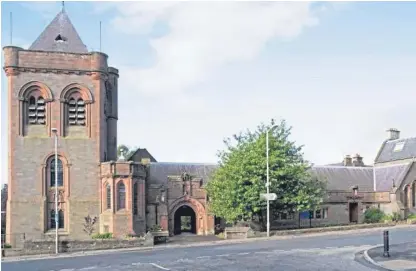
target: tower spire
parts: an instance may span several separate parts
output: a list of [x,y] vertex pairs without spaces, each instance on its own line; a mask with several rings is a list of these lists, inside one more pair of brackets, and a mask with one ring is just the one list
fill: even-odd
[[62,2],[62,11],[66,10],[65,9],[65,4],[63,0]]

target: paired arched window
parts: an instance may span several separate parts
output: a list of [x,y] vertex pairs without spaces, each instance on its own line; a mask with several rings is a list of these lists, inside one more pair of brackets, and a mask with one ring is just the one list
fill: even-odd
[[111,188],[110,184],[107,184],[106,187],[106,209],[111,209]]
[[[55,187],[56,181],[55,179],[57,179],[58,188],[63,186],[63,169],[62,162],[58,157],[57,163],[57,167],[55,170],[55,159],[51,159],[50,164],[49,162],[50,182],[50,187]],[[57,171],[57,176],[55,176],[55,171],[56,173]]]
[[27,110],[27,114],[28,124],[33,125],[45,125],[46,123],[46,110],[45,99],[41,96],[35,93],[29,97],[28,107]]
[[117,207],[118,210],[123,209],[125,209],[126,205],[126,193],[125,186],[123,182],[119,182],[118,184],[117,191],[118,198]]
[[69,125],[72,126],[84,126],[86,122],[85,123],[86,116],[85,101],[83,100],[78,92],[72,94],[68,101],[67,114],[67,120]]
[[138,182],[134,183],[133,188],[133,213],[134,215],[138,215],[138,187],[137,183]]

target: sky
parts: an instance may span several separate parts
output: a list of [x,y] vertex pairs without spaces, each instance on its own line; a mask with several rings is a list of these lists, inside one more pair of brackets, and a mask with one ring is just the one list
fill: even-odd
[[[102,21],[102,51],[109,55],[109,65],[119,68],[119,105],[118,142],[133,147],[147,148],[159,162],[217,162],[217,151],[224,148],[223,139],[248,128],[253,130],[262,122],[266,123],[273,119],[284,119],[293,127],[291,139],[304,146],[305,158],[316,165],[340,162],[345,155],[360,153],[367,165],[372,163],[389,127],[400,129],[402,138],[416,136],[415,114],[416,64],[416,2],[144,2],[67,2],[64,7],[88,50],[99,50],[99,22]],[[1,2],[1,46],[10,45],[10,12],[13,12],[13,44],[27,49],[48,24],[61,9],[61,2]],[[7,179],[7,113],[5,72],[2,72],[1,108],[2,183]]]

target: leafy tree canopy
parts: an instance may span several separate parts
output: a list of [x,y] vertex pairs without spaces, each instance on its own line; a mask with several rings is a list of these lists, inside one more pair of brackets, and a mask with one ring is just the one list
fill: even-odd
[[218,154],[220,160],[219,167],[214,173],[207,187],[210,200],[209,209],[217,216],[223,217],[228,222],[235,222],[240,220],[249,221],[255,216],[261,217],[266,207],[266,201],[260,198],[260,193],[266,193],[266,170],[267,166],[266,153],[266,132],[269,131],[269,167],[270,193],[277,193],[277,200],[270,202],[271,213],[300,211],[311,210],[315,208],[321,203],[325,187],[324,183],[319,181],[311,176],[309,171],[310,165],[303,157],[302,146],[296,146],[295,142],[288,140],[292,130],[283,119],[279,124],[272,119],[269,125],[260,124],[254,132],[248,130],[232,137],[233,141],[229,138],[224,141],[226,148]]

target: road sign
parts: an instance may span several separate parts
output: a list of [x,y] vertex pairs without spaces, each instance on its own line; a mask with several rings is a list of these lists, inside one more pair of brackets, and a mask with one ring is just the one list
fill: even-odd
[[262,199],[272,201],[277,199],[277,195],[274,193],[268,193],[270,194],[265,193],[261,193],[260,195],[260,199],[261,197]]

